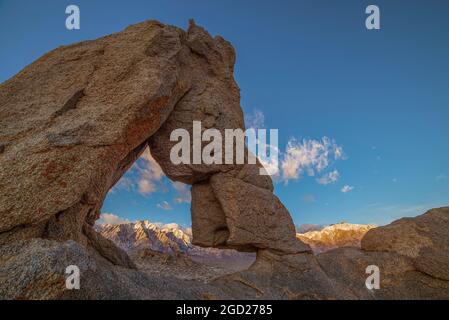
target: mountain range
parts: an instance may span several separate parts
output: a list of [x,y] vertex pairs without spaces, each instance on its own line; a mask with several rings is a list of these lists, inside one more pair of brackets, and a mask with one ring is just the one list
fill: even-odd
[[[129,222],[120,224],[101,224],[95,226],[96,230],[127,252],[132,255],[144,250],[148,250],[172,256],[184,254],[194,261],[214,266],[233,265],[238,269],[241,264],[246,266],[255,260],[255,254],[244,253],[229,249],[203,248],[192,244],[192,234],[190,228],[186,228],[174,223],[168,224],[154,223],[146,221]],[[360,247],[360,241],[367,231],[375,227],[374,225],[351,224],[344,222],[327,226],[309,225],[304,225],[297,228],[298,232],[303,230],[307,232],[297,233],[297,238],[309,245],[315,254],[321,253],[339,247]]]
[[112,241],[118,246],[127,252],[134,260],[149,256],[158,257],[165,257],[170,260],[188,260],[213,267],[228,269],[232,271],[242,270],[250,266],[255,261],[255,254],[239,252],[235,250],[229,249],[203,248],[192,244],[192,236],[190,228],[185,228],[174,223],[168,224],[153,223],[146,220],[144,221],[131,222],[114,225],[110,224],[100,224],[95,226],[96,230],[101,233],[104,237]]
[[302,233],[297,233],[297,238],[309,245],[315,254],[317,254],[337,248],[342,247],[355,247],[360,248],[363,236],[371,229],[375,228],[375,225],[370,225],[352,224],[343,222],[341,223],[335,224],[319,228],[315,227],[310,231]]

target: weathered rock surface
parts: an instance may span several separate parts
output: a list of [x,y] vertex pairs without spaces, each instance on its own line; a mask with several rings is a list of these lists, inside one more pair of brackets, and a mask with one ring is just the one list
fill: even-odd
[[280,201],[270,190],[261,188],[225,174],[215,174],[210,181],[214,193],[219,202],[224,213],[227,227],[229,231],[229,237],[226,241],[227,245],[238,248],[252,246],[258,249],[270,249],[275,250],[281,253],[286,253],[311,252],[310,248],[295,238],[295,230],[293,222],[287,210]]
[[[240,106],[240,91],[233,77],[233,71],[235,60],[235,53],[233,48],[229,43],[219,36],[213,38],[201,27],[191,26],[185,38],[185,45],[188,49],[182,52],[185,61],[183,71],[188,77],[190,84],[189,89],[179,101],[171,114],[161,127],[149,140],[150,151],[170,179],[190,184],[206,180],[215,173],[238,169],[241,165],[224,164],[224,152],[222,152],[222,164],[208,164],[196,163],[194,155],[191,153],[191,164],[173,164],[170,158],[170,151],[177,141],[171,141],[170,136],[173,131],[180,128],[186,129],[189,133],[193,153],[193,139],[197,138],[201,142],[201,137],[195,137],[193,133],[193,121],[201,121],[201,131],[212,128],[218,130],[224,138],[225,129],[244,129],[243,113]],[[205,147],[206,143],[202,142],[201,146]]]
[[[278,255],[268,250],[260,250],[255,263],[247,270],[219,278],[213,283],[223,290],[225,298],[231,298],[236,296],[240,299],[285,299],[289,300],[308,299],[329,299],[346,298],[348,295],[344,286],[340,286],[336,281],[328,277],[321,268],[313,254],[306,252],[306,253]],[[349,296],[349,298],[357,298],[354,296]]]
[[193,243],[202,246],[211,246],[219,248],[232,248],[244,251],[254,251],[260,248],[264,249],[268,247],[281,252],[290,253],[310,250],[304,245],[295,239],[294,225],[288,212],[273,193],[272,179],[268,176],[259,175],[259,165],[244,165],[238,171],[232,170],[225,173],[215,173],[209,180],[195,183],[192,188],[192,219]]
[[153,21],[129,27],[123,32],[92,41],[88,41],[65,47],[61,47],[47,54],[1,85],[0,92],[0,141],[7,146],[1,155],[0,180],[0,232],[5,232],[19,226],[33,225],[74,208],[80,218],[70,223],[79,232],[85,220],[94,221],[99,207],[106,193],[139,154],[148,139],[166,119],[179,99],[189,88],[185,77],[181,77],[180,61],[170,58],[173,52],[168,50],[161,51],[158,56],[147,55],[149,48],[159,45],[159,33],[170,33],[179,42],[173,43],[173,50],[182,50],[180,39],[183,31]]
[[[418,217],[401,219],[387,226],[371,229],[362,240],[362,249],[354,248],[339,248],[322,253],[316,256],[306,253],[287,255],[276,255],[268,250],[259,251],[256,262],[249,270],[220,278],[215,283],[223,288],[227,298],[241,294],[240,298],[251,299],[263,298],[286,299],[449,299],[449,282],[446,277],[448,259],[447,252],[447,245],[449,214],[449,207],[444,208],[433,209]],[[365,269],[371,265],[379,266],[380,276],[380,289],[367,289],[365,282],[368,276]]]
[[[341,248],[318,255],[317,259],[328,276],[334,279],[351,291],[354,296],[360,299],[449,299],[449,281],[435,277],[420,271],[414,264],[413,260],[405,256],[390,252],[378,251],[365,251],[352,248]],[[369,274],[366,273],[366,268],[371,265],[379,266],[380,276],[380,289],[368,290],[364,284]]]
[[201,246],[225,247],[228,239],[229,239],[229,230],[227,225],[226,218],[221,206],[216,197],[212,188],[208,182],[197,183],[192,186],[192,203],[191,208],[192,222],[193,244]]
[[366,251],[383,251],[395,253],[410,258],[413,262],[414,267],[419,271],[427,274],[433,277],[449,281],[449,207],[430,209],[426,214],[413,218],[402,218],[385,227],[370,230],[361,241],[362,249]]
[[[160,274],[156,275],[114,265],[75,242],[71,240],[64,242],[40,239],[32,239],[0,247],[0,299],[7,299],[199,299],[205,290],[218,294],[218,289],[207,285],[201,282],[194,282],[181,279],[168,274]],[[70,265],[77,265],[80,269],[80,290],[67,290],[65,269]]]

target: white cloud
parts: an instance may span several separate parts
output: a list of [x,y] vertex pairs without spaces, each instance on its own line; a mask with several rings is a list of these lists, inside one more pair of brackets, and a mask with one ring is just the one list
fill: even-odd
[[[280,178],[286,183],[292,179],[299,179],[305,173],[310,176],[312,176],[323,171],[333,160],[344,159],[345,157],[342,146],[337,145],[335,141],[326,137],[317,140],[311,139],[303,139],[300,143],[293,137],[288,143],[285,153],[282,153],[277,146],[268,143],[265,145],[266,149],[270,154],[277,153],[279,157],[277,161],[273,158],[258,154],[258,159],[270,176],[275,179]],[[245,115],[246,129],[256,129],[265,128],[265,117],[263,112],[255,108],[252,113]],[[261,141],[257,140],[260,148]],[[249,150],[254,153],[256,150]]]
[[344,154],[343,149],[342,147],[335,144],[334,147],[333,151],[334,153],[334,157],[336,160],[339,159],[344,159],[345,155]]
[[102,213],[96,223],[100,225],[110,224],[111,225],[115,225],[127,223],[131,222],[127,219],[122,218],[114,214],[106,213]]
[[[258,159],[259,161],[263,166],[266,172],[266,174],[270,175],[273,178],[278,178],[280,173],[279,168],[279,155],[280,155],[278,147],[270,144],[265,144],[265,149],[267,153],[266,155],[260,154],[258,154]],[[258,141],[259,145],[259,151],[262,146],[261,141],[260,141]],[[273,156],[277,154],[277,157]]]
[[114,193],[119,190],[123,190],[130,191],[132,188],[133,183],[131,179],[127,177],[123,176],[115,185],[110,191],[112,193]]
[[154,182],[150,180],[143,178],[138,181],[138,187],[139,193],[144,194],[148,194],[152,193],[156,191],[156,186]]
[[354,188],[353,186],[345,185],[344,185],[341,190],[341,192],[346,193],[347,193],[353,190]]
[[157,207],[162,209],[165,210],[173,210],[173,209],[170,204],[166,201],[161,202],[163,203],[159,203],[158,202]]
[[157,182],[161,180],[165,176],[161,168],[152,156],[148,147],[144,152],[141,157],[144,161],[144,167],[138,167],[139,172],[139,176],[137,184],[139,193],[146,195],[155,192],[157,189]]
[[339,172],[336,170],[335,170],[328,173],[317,179],[317,182],[320,184],[325,185],[332,184],[338,181],[338,180],[340,176]]
[[[277,146],[264,142],[257,137],[255,142],[258,146],[258,150],[266,150],[266,154],[257,154],[258,159],[260,163],[261,163],[267,174],[274,178],[279,177],[279,159],[278,161],[279,154],[279,150]],[[262,111],[254,108],[253,113],[245,115],[245,122],[247,130],[251,129],[256,130],[256,135],[258,129],[265,129],[265,117]],[[250,152],[256,155],[256,147],[249,145],[248,147]],[[278,156],[277,158],[273,156],[276,153]],[[266,140],[271,139],[269,135]],[[267,135],[270,131],[267,128]]]
[[317,173],[319,173],[326,169],[333,160],[343,159],[344,155],[342,147],[337,145],[335,141],[324,136],[321,140],[309,139],[304,139],[300,142],[293,138],[287,143],[286,152],[281,163],[283,179],[286,182],[291,179],[298,179],[305,173],[310,176],[313,176]]
[[178,193],[174,200],[177,203],[190,203],[191,201],[191,193],[190,189],[188,185],[180,182],[173,182],[172,185],[174,188]]
[[263,112],[257,109],[254,109],[252,113],[245,116],[245,120],[246,128],[249,129],[254,129],[256,130],[261,128],[265,128],[265,122],[264,124],[265,118]]

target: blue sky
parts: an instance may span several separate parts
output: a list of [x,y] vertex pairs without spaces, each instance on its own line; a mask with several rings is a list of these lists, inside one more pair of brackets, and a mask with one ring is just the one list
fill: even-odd
[[[310,223],[327,224],[342,221],[383,224],[403,216],[416,215],[431,207],[449,205],[449,18],[449,1],[422,1],[217,1],[211,0],[181,1],[40,1],[0,0],[0,82],[6,80],[46,52],[58,46],[101,36],[121,30],[127,26],[149,18],[186,28],[188,19],[193,18],[212,34],[220,34],[231,42],[237,50],[235,77],[241,89],[243,109],[248,116],[263,115],[265,128],[279,128],[280,149],[284,152],[289,141],[296,138],[298,149],[304,141],[321,143],[326,136],[345,152],[344,160],[330,156],[328,165],[314,176],[303,173],[296,179],[277,179],[275,190],[292,215],[296,224]],[[186,226],[190,224],[189,204],[185,188],[175,185],[153,170],[149,161],[142,159],[125,177],[124,182],[108,195],[103,210],[131,220],[142,219],[165,222],[177,222]],[[381,30],[369,31],[364,27],[365,7],[370,4],[377,4],[381,12]],[[68,31],[65,27],[65,7],[76,3],[81,9],[81,31]],[[316,180],[336,170],[339,176],[336,182],[324,185]],[[145,189],[146,193],[139,192],[138,182],[142,175],[154,183]],[[340,191],[346,185],[354,188],[349,193]]]

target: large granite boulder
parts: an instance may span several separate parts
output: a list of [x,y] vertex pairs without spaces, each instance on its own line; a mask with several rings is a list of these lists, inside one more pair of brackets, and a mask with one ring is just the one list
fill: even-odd
[[[1,85],[0,90],[0,141],[3,147],[0,156],[0,233],[7,233],[27,230],[27,237],[38,236],[61,239],[73,239],[85,245],[87,240],[82,236],[84,223],[93,224],[98,217],[100,207],[107,192],[133,163],[145,147],[150,143],[153,155],[170,178],[191,184],[206,181],[216,173],[232,171],[236,177],[246,165],[173,164],[170,160],[170,150],[174,143],[169,140],[173,129],[184,128],[190,131],[194,120],[202,121],[205,128],[215,128],[219,130],[244,128],[243,117],[239,102],[239,90],[233,78],[235,54],[231,45],[219,36],[213,38],[204,29],[191,22],[188,32],[150,20],[128,28],[122,32],[95,40],[59,48],[47,54]],[[281,224],[291,229],[293,223],[289,219]],[[253,178],[266,184],[267,176]],[[254,219],[264,212],[253,210]]]
[[[346,247],[331,250],[315,256],[309,253],[286,254],[282,255],[276,254],[269,250],[259,250],[255,264],[247,270],[217,279],[214,283],[222,289],[224,298],[236,297],[247,299],[413,299],[449,299],[449,281],[447,277],[449,258],[447,254],[448,240],[449,207],[431,210],[420,216],[413,218],[404,218],[396,221],[389,225],[371,229],[362,240],[362,248]],[[379,269],[379,288],[368,288],[365,283],[372,274],[372,265]]]
[[[235,54],[231,45],[219,36],[213,37],[192,21],[187,31],[155,21],[148,21],[129,27],[124,31],[95,40],[60,47],[46,54],[0,86],[0,246],[7,246],[20,241],[45,241],[27,248],[47,248],[47,241],[65,242],[73,241],[85,249],[93,259],[103,258],[112,267],[136,268],[125,253],[96,232],[92,227],[99,216],[99,211],[107,193],[147,147],[151,146],[153,155],[167,175],[174,180],[194,184],[194,201],[211,201],[220,212],[222,225],[216,231],[216,223],[207,218],[209,207],[193,206],[200,209],[193,212],[194,238],[198,232],[198,243],[205,246],[213,246],[255,251],[262,247],[288,253],[300,251],[303,246],[295,237],[293,223],[287,211],[272,193],[271,178],[259,174],[260,164],[211,164],[175,165],[170,160],[170,134],[174,129],[183,128],[192,133],[192,122],[201,120],[203,128],[214,128],[222,133],[227,129],[244,129],[243,113],[240,107],[239,89],[233,78]],[[244,209],[251,209],[246,216],[227,206],[235,195],[214,190],[214,198],[195,185],[210,184],[212,180],[222,179],[220,173],[225,173],[240,183],[248,202]],[[57,297],[49,293],[44,287],[42,297]],[[269,211],[256,203],[261,198]],[[245,227],[252,236],[241,232]],[[253,224],[244,226],[250,219]],[[21,267],[16,265],[18,274]]]
[[362,240],[361,244],[364,251],[383,251],[398,254],[410,258],[416,270],[435,278],[449,281],[449,207],[432,209],[420,216],[413,218],[402,218],[382,228],[376,228],[369,231]]

